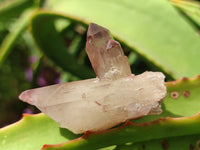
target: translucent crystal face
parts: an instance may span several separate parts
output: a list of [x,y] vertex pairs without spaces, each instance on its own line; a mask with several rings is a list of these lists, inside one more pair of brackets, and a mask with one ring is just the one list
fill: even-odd
[[18,97],[22,100],[30,104],[37,106],[41,111],[45,113],[57,122],[60,126],[68,129],[75,133],[82,133],[88,131],[97,131],[107,129],[127,120],[140,117],[149,114],[156,114],[161,112],[160,102],[166,96],[166,89],[164,81],[164,75],[159,72],[145,72],[142,74],[136,76],[131,73],[127,58],[124,55],[119,43],[111,39],[108,30],[95,24],[90,24],[88,31],[86,50],[93,67],[97,75],[97,78],[73,82],[59,84],[25,91]]
[[108,30],[95,24],[91,23],[88,29],[87,37],[86,50],[87,53],[97,77],[101,79],[110,79],[112,80],[127,76],[131,74],[130,65],[129,66],[128,60],[126,56],[124,56],[123,50],[118,42],[113,40],[110,35]]

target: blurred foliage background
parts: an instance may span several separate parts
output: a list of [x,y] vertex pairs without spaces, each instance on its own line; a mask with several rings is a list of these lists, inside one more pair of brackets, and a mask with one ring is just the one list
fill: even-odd
[[[37,113],[40,111],[34,107],[19,101],[18,96],[21,92],[27,89],[60,83],[95,77],[95,75],[85,52],[85,48],[87,24],[91,21],[107,27],[113,34],[116,39],[120,41],[125,53],[128,57],[133,73],[138,74],[148,70],[164,72],[167,77],[166,81],[177,79],[185,76],[192,77],[200,73],[198,67],[200,61],[196,58],[199,54],[199,45],[200,39],[199,35],[200,27],[200,5],[199,1],[180,1],[176,0],[164,2],[169,3],[167,7],[176,11],[182,22],[178,25],[175,21],[162,27],[155,28],[153,23],[143,25],[141,34],[135,35],[136,40],[138,36],[139,41],[134,41],[132,37],[126,36],[126,30],[118,31],[117,26],[125,29],[126,27],[132,31],[130,26],[126,25],[127,22],[122,22],[120,16],[116,17],[119,14],[114,14],[113,20],[108,20],[103,12],[101,17],[95,14],[95,9],[96,5],[94,1],[94,8],[88,8],[89,15],[82,13],[80,8],[85,9],[91,1],[78,1],[74,1],[52,0],[0,0],[0,127],[10,124],[20,119],[23,113]],[[181,52],[178,48],[171,49],[170,45],[174,44],[167,41],[162,46],[170,49],[168,53],[160,47],[160,51],[152,50],[146,51],[147,47],[158,49],[151,40],[158,40],[158,46],[164,34],[168,31],[168,27],[175,28],[170,30],[169,39],[175,38],[176,31],[182,38],[179,43],[188,44]],[[155,13],[159,14],[161,9],[152,8],[152,10],[148,10],[149,13],[161,20],[164,19]],[[160,34],[161,38],[153,39],[145,29],[151,28],[156,34]],[[150,2],[138,2],[138,8],[140,5],[142,11],[146,11],[146,4]],[[42,10],[45,12],[43,15],[39,15],[32,20],[32,16]],[[110,14],[114,13],[115,2],[111,2],[113,7],[110,7]],[[61,15],[55,14],[60,11],[62,12],[66,10],[67,17]],[[132,27],[135,23],[141,21],[138,15],[136,20],[132,20]],[[196,43],[191,42],[191,45],[185,41],[191,37]],[[176,30],[182,26],[186,31],[181,35],[182,31]],[[176,54],[185,53],[185,56],[179,58]],[[46,25],[53,20],[54,26]],[[189,54],[197,55],[193,60]],[[126,5],[127,15],[130,13]],[[69,12],[74,8],[74,14]],[[142,33],[146,34],[145,41]],[[192,71],[186,69],[194,67]],[[52,28],[56,28],[56,34]],[[124,35],[119,36],[120,33],[124,33]],[[166,55],[165,59],[161,54]],[[169,18],[174,17],[169,14]],[[134,30],[138,30],[136,25]],[[170,34],[174,31],[174,36]],[[62,44],[58,39],[62,39]],[[164,36],[163,40],[168,39]],[[41,24],[37,22],[40,19]],[[193,45],[193,48],[187,49]],[[173,64],[170,59],[174,60]],[[45,32],[49,30],[53,32]],[[165,61],[169,58],[169,62]],[[178,19],[175,16],[174,20]],[[128,37],[130,41],[126,40]],[[52,20],[57,17],[58,19]]]

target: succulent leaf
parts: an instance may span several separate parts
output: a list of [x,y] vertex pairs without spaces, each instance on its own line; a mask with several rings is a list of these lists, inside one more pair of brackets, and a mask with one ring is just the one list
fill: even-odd
[[36,150],[41,148],[44,144],[49,143],[61,143],[79,137],[79,135],[75,135],[73,134],[69,131],[60,129],[57,124],[57,123],[45,115],[44,114],[30,115],[25,114],[21,120],[9,126],[0,129],[0,148],[6,150],[28,150],[26,149],[32,150]]
[[[72,148],[77,149],[95,149],[95,147],[102,148],[113,145],[122,145],[128,142],[145,142],[147,140],[151,140],[155,139],[154,144],[155,143],[162,139],[169,139],[169,141],[177,136],[181,136],[178,140],[183,136],[185,137],[189,136],[194,137],[191,143],[195,143],[195,137],[199,137],[200,131],[199,127],[200,123],[200,118],[199,114],[192,117],[182,117],[193,115],[199,111],[199,99],[200,95],[198,91],[200,90],[200,75],[190,79],[188,78],[184,78],[180,80],[166,83],[168,92],[167,96],[164,100],[164,107],[163,112],[158,118],[154,118],[150,115],[133,121],[135,124],[129,123],[121,127],[109,130],[102,132],[92,134],[87,133],[84,137],[78,138],[81,135],[76,135],[65,129],[59,129],[58,125],[52,120],[43,114],[36,115],[30,116],[31,115],[25,116],[23,120],[17,123],[4,128],[0,129],[0,147],[6,150],[15,147],[15,149],[40,149],[42,145],[49,144],[53,144],[67,142],[63,144],[55,145],[44,146],[43,149],[55,149],[68,148],[71,150]],[[181,93],[186,90],[190,91],[190,95],[185,97],[182,95],[176,99],[170,97],[172,91],[176,90]],[[142,124],[141,122],[148,122],[153,120],[157,120],[150,123],[146,123]],[[188,145],[190,142],[189,138],[183,138],[187,141]],[[187,107],[190,101],[192,103],[192,107]],[[178,119],[170,118],[173,117],[177,117],[177,116],[181,117]],[[171,107],[171,103],[173,103],[173,110]],[[139,147],[143,143],[138,143]],[[19,139],[17,143],[15,139]],[[164,119],[157,119],[161,117]],[[72,140],[76,138],[79,139]],[[73,141],[66,142],[70,140]],[[188,102],[184,102],[187,100]]]
[[122,126],[117,128],[111,129],[107,131],[102,132],[90,133],[92,132],[87,132],[80,138],[65,143],[54,145],[44,145],[42,149],[43,150],[52,150],[54,149],[59,150],[63,149],[68,150],[76,150],[83,149],[81,150],[92,149],[96,149],[109,146],[116,145],[116,144],[120,145],[124,143],[133,142],[138,142],[151,140],[156,139],[162,139],[171,137],[182,136],[187,135],[200,134],[200,127],[199,129],[200,121],[200,114],[198,114],[191,117],[173,118],[168,117],[164,118],[161,118],[155,121],[147,123],[139,124],[134,124],[130,122],[128,122]]
[[186,150],[198,150],[200,147],[199,142],[200,144],[200,134],[193,134],[195,135],[180,136],[176,137],[172,137],[163,139],[151,140],[142,142],[134,143],[130,142],[123,145],[118,146],[113,150],[146,150],[144,149],[153,150],[179,150],[177,149]]
[[[195,31],[191,26],[184,18],[180,16],[170,3],[169,1],[163,0],[150,0],[147,2],[144,0],[137,1],[137,3],[131,0],[117,1],[110,0],[106,1],[96,0],[97,1],[89,0],[84,1],[78,0],[70,1],[62,0],[58,0],[52,6],[52,10],[61,13],[65,17],[71,20],[81,21],[87,24],[90,22],[94,22],[109,29],[114,36],[141,55],[147,58],[147,60],[153,60],[153,63],[176,79],[178,79],[184,76],[191,77],[199,74],[198,58],[200,57],[200,44],[200,40]],[[179,58],[179,63],[177,63],[177,58]]]
[[200,26],[200,6],[199,8],[200,3],[198,1],[190,0],[171,0],[171,3],[178,8],[184,13],[185,13],[186,17],[188,17],[192,22],[195,26],[199,28]]

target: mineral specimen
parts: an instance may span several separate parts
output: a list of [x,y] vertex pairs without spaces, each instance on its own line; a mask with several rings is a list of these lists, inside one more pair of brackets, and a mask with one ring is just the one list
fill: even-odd
[[88,30],[87,37],[86,50],[94,70],[98,78],[89,79],[80,81],[59,84],[25,91],[18,97],[23,101],[36,106],[43,112],[56,121],[61,127],[66,128],[75,133],[83,133],[87,131],[98,131],[107,129],[112,127],[127,120],[137,118],[149,114],[157,114],[161,112],[161,102],[166,94],[166,89],[164,81],[164,75],[159,72],[145,72],[136,76],[131,73],[127,58],[123,53],[119,43],[113,40],[109,34],[108,30],[95,24],[91,23]]
[[99,79],[109,79],[113,80],[131,75],[130,64],[129,66],[128,60],[126,56],[124,56],[123,50],[118,42],[113,40],[109,34],[108,30],[95,24],[91,23],[88,30],[87,36],[86,51],[96,74]]

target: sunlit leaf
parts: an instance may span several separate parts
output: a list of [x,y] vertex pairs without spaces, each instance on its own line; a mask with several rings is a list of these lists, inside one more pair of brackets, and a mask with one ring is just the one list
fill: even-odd
[[38,115],[25,115],[22,120],[10,126],[0,129],[0,145],[1,149],[6,150],[39,150],[43,145],[48,143],[50,144],[55,143],[53,144],[65,142],[75,138],[79,135],[75,135],[68,131],[64,129],[64,130],[59,128],[56,122],[55,122],[44,114],[40,114]]
[[[87,134],[83,137],[74,141],[72,141],[63,145],[45,146],[44,149],[56,149],[67,148],[71,150],[73,149],[91,149],[102,148],[114,145],[121,145],[128,142],[140,142],[148,140],[157,139],[167,139],[176,136],[196,135],[194,137],[198,134],[200,134],[200,128],[199,115],[183,118],[187,116],[193,115],[200,111],[199,107],[200,103],[199,99],[200,95],[198,91],[200,90],[200,76],[189,79],[185,78],[177,81],[171,82],[166,83],[168,92],[166,97],[163,102],[163,114],[156,116],[147,116],[137,120],[133,120],[134,123],[149,122],[149,121],[157,119],[161,117],[165,117],[166,118],[158,120],[151,123],[137,124],[131,125],[131,123],[126,126],[103,132],[91,134]],[[37,149],[41,148],[44,144],[56,144],[64,142],[80,137],[80,135],[75,135],[66,129],[62,129],[58,127],[57,123],[52,120],[44,114],[29,116],[25,116],[23,120],[15,124],[9,126],[5,128],[0,129],[0,147],[2,147],[6,150],[9,150],[13,148],[22,150],[25,149]],[[170,93],[175,91],[179,91],[179,97],[175,97]],[[187,144],[191,141],[186,138]],[[173,119],[175,117],[182,117],[179,119]],[[188,92],[184,93],[186,90],[190,93],[189,95]],[[173,117],[172,119],[168,118],[166,117]]]
[[193,22],[194,24],[195,22],[196,26],[200,27],[200,3],[198,1],[184,0],[171,0],[172,4],[184,12],[186,16],[190,18]]
[[173,77],[177,79],[185,76],[192,77],[200,73],[198,61],[200,56],[200,39],[197,33],[185,19],[181,17],[177,11],[172,6],[169,1],[163,0],[148,0],[150,1],[141,0],[136,2],[131,0],[109,0],[105,1],[97,0],[74,0],[72,1],[61,0],[53,2],[52,10],[61,13],[67,17],[78,21],[82,21],[88,24],[90,22],[94,22],[109,29],[115,37],[116,37],[120,40],[155,64]]

